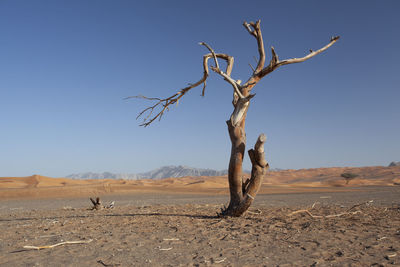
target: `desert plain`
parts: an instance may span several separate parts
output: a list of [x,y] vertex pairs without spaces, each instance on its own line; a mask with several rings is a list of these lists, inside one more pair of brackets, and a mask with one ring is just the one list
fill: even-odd
[[[227,177],[188,177],[157,180],[76,180],[35,175],[27,177],[0,177],[0,266],[400,266],[400,166],[388,167],[326,168],[268,172],[252,207],[243,217],[219,217],[217,213],[229,200]],[[100,197],[105,207],[114,202],[113,208],[91,210],[90,198]],[[345,172],[358,174],[354,179],[347,181],[340,175]]]

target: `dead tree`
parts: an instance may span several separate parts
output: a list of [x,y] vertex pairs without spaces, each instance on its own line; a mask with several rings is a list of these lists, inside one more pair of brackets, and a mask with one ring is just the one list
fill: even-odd
[[93,210],[101,210],[105,208],[106,209],[113,209],[115,205],[115,201],[113,201],[109,204],[107,205],[103,205],[99,197],[96,197],[96,199],[90,198],[91,201],[93,205],[90,209]]
[[91,201],[93,205],[91,208],[93,210],[100,210],[104,208],[104,206],[103,206],[99,197],[96,197],[95,201],[93,198],[90,198]]
[[[218,74],[233,87],[233,99],[232,103],[234,108],[233,112],[228,121],[226,121],[232,145],[228,171],[228,175],[230,194],[230,202],[227,208],[222,210],[221,215],[236,216],[241,216],[251,205],[261,185],[263,177],[269,167],[264,155],[264,144],[267,138],[263,133],[259,136],[254,148],[249,150],[248,152],[252,165],[251,177],[243,182],[242,166],[246,143],[245,124],[246,117],[250,101],[255,95],[250,92],[256,84],[264,77],[280,67],[285,65],[303,62],[326,50],[334,44],[340,36],[332,37],[327,45],[318,50],[314,51],[310,50],[309,54],[303,57],[280,60],[273,46],[271,48],[271,59],[268,65],[265,66],[266,57],[264,48],[264,44],[259,19],[257,22],[243,23],[244,28],[256,39],[258,48],[258,62],[255,68],[252,67],[252,74],[243,85],[240,80],[232,78],[231,74],[234,62],[234,58],[228,54],[217,53],[207,44],[203,42],[199,43],[207,48],[210,53],[203,56],[203,68],[204,72],[202,77],[199,81],[184,88],[167,98],[150,98],[142,95],[129,97],[127,98],[141,98],[152,101],[154,104],[148,107],[139,113],[138,118],[143,116],[144,120],[141,126],[148,126],[157,119],[161,119],[164,114],[172,105],[177,104],[182,97],[192,89],[203,84],[202,96],[204,96],[206,85],[206,81],[209,75],[209,67],[208,62],[211,58],[214,62],[216,66],[210,66],[211,70]],[[221,70],[218,59],[226,61],[226,70]]]

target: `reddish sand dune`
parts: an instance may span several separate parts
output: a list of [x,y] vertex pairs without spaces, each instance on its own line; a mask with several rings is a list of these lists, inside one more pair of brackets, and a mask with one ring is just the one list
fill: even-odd
[[344,178],[340,177],[342,173],[352,173],[358,175],[357,177],[349,182],[349,185],[355,186],[374,185],[392,185],[400,183],[400,166],[390,167],[384,167],[378,166],[376,167],[363,167],[359,168],[351,167],[337,168],[339,167],[329,168],[303,169],[297,170],[288,170],[276,172],[271,172],[265,177],[264,184],[287,184],[309,186],[345,186],[346,182]]
[[[158,192],[166,194],[182,193],[199,194],[228,194],[228,184],[226,176],[208,177],[194,177],[172,178],[157,180],[114,180],[110,179],[96,180],[77,180],[62,178],[51,178],[37,175],[26,177],[6,177],[0,178],[0,198],[26,198],[33,197],[37,198],[82,196],[127,193],[139,193]],[[393,167],[327,168],[292,170],[269,172],[265,177],[259,193],[280,193],[297,192],[337,190],[346,190],[350,186],[382,185],[383,186],[400,185],[400,166]],[[345,179],[340,176],[345,172],[350,172],[358,175],[355,179],[351,180],[347,186]]]

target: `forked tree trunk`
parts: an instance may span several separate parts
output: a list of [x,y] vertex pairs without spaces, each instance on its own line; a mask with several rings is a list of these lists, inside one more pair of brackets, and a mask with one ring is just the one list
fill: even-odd
[[254,148],[248,151],[252,164],[252,170],[250,179],[243,181],[243,174],[242,167],[246,143],[245,122],[248,106],[246,106],[240,122],[235,127],[232,121],[233,121],[234,114],[232,114],[231,119],[227,121],[228,129],[232,145],[231,149],[231,153],[228,171],[228,175],[230,194],[230,202],[227,208],[223,210],[221,215],[240,216],[248,210],[260,188],[264,176],[269,166],[265,159],[264,150],[264,144],[266,140],[266,136],[262,134],[259,136]]

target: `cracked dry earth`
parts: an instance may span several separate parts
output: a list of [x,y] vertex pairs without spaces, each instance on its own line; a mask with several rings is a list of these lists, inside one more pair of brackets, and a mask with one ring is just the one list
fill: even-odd
[[[292,213],[306,207],[269,208],[256,206],[242,218],[220,218],[215,215],[220,205],[187,205],[159,205],[138,207],[126,206],[96,211],[81,209],[66,208],[55,210],[14,210],[0,215],[0,266],[7,266],[381,266],[400,265],[400,210],[397,206],[385,207],[369,205],[362,205],[355,207],[348,213],[349,207],[332,205],[308,207],[309,214],[305,212]],[[53,245],[65,241],[86,241],[91,243],[77,244],[66,244],[55,247],[38,250],[23,249],[26,245],[35,246]],[[310,216],[336,215],[343,213],[347,214],[330,218],[322,217],[314,218]]]

